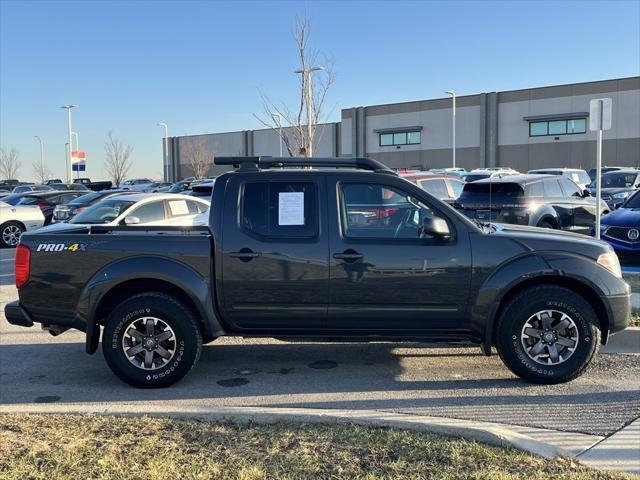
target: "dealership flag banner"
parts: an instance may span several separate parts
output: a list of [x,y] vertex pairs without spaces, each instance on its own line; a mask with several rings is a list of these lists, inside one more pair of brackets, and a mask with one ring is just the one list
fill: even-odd
[[72,167],[72,171],[76,171],[77,172],[86,170],[86,152],[82,151],[72,151],[71,154]]

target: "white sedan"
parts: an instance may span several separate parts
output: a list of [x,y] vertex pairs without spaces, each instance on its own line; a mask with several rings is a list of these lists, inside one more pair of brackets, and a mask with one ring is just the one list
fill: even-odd
[[16,247],[19,242],[22,233],[42,227],[45,221],[44,217],[41,210],[38,206],[24,206],[20,205],[12,206],[6,203],[0,201],[0,247],[11,248]]
[[[202,199],[180,194],[136,193],[110,197],[95,204],[84,210],[70,220],[68,224],[81,225],[97,225],[110,226],[129,225],[152,226],[192,226],[194,218],[209,209],[209,202]],[[65,228],[65,223],[59,223],[46,227],[43,231],[55,230],[59,228]]]

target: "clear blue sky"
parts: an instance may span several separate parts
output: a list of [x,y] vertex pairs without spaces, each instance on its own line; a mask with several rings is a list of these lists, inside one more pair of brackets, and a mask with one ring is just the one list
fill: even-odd
[[66,116],[60,105],[75,102],[74,129],[80,133],[80,148],[88,153],[88,177],[103,179],[103,146],[107,131],[112,129],[119,138],[134,145],[132,176],[160,177],[162,169],[160,120],[169,123],[170,135],[239,130],[261,127],[252,115],[261,111],[259,88],[279,100],[294,101],[297,78],[292,72],[297,66],[292,34],[294,15],[307,12],[313,23],[311,45],[335,58],[336,82],[328,102],[335,107],[330,120],[338,120],[343,107],[443,97],[443,90],[455,89],[458,95],[640,75],[640,1],[495,2],[337,2],[77,1],[0,1],[0,145],[19,149],[23,165],[19,177],[31,178],[31,162],[39,157],[35,134],[44,138],[45,160],[57,176],[63,175]]

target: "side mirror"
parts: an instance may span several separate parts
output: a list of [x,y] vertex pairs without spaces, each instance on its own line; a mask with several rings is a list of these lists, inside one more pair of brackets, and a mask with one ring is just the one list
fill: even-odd
[[450,232],[449,227],[446,221],[440,217],[432,216],[426,216],[423,218],[422,231],[422,235],[427,235],[441,238],[442,239],[448,239],[450,236]]
[[615,210],[618,209],[622,206],[623,202],[619,202],[621,203],[617,203],[613,205],[613,209]]
[[590,191],[588,189],[584,189],[583,191],[583,195],[582,196],[586,198],[586,197],[590,197],[591,195]]
[[124,220],[125,225],[135,225],[140,223],[140,221],[139,217],[133,216],[126,216]]

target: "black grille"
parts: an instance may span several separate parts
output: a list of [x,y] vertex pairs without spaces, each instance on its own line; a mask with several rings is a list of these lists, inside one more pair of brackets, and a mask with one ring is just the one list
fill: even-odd
[[611,227],[606,230],[606,235],[612,238],[632,243],[636,243],[640,242],[639,238],[634,239],[636,240],[631,240],[628,235],[630,230],[640,230],[639,228],[623,227]]

